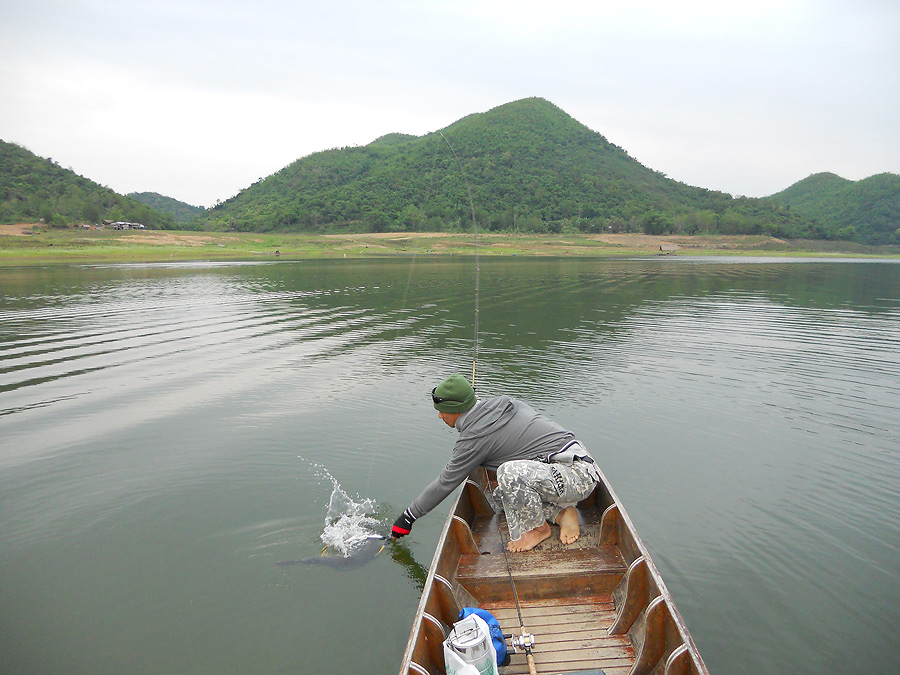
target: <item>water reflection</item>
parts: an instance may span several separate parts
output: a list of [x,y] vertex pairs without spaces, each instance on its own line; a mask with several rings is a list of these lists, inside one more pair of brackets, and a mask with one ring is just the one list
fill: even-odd
[[[368,261],[0,268],[0,508],[0,591],[9,624],[11,672],[108,672],[173,669],[164,653],[199,672],[316,671],[335,664],[311,655],[343,644],[328,626],[344,625],[365,648],[342,656],[342,670],[396,670],[425,569],[442,523],[439,514],[421,520],[410,539],[352,575],[317,569],[277,569],[275,561],[317,555],[331,487],[318,480],[296,456],[324,464],[348,490],[375,498],[386,513],[408,503],[443,464],[455,437],[435,421],[428,399],[429,388],[450,371],[469,373],[473,351],[474,278],[471,258]],[[900,573],[900,264],[854,262],[678,260],[609,261],[481,259],[479,393],[519,395],[576,432],[598,456],[662,571],[712,672],[887,672],[900,656],[891,639],[899,628],[894,581]],[[50,623],[39,607],[67,616],[91,616],[96,635],[78,622]],[[298,619],[297,607],[315,607],[314,617]],[[41,648],[50,639],[66,660]]]

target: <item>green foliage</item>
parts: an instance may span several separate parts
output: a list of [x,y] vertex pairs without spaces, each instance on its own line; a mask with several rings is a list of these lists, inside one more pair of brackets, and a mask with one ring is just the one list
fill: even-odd
[[54,227],[63,227],[79,223],[100,223],[103,219],[139,222],[150,228],[172,227],[172,218],[132,199],[125,197],[57,165],[52,159],[44,159],[17,145],[0,140],[0,222],[43,222]]
[[127,196],[163,214],[171,216],[175,226],[181,229],[196,229],[199,217],[207,211],[202,207],[194,206],[154,192],[134,193],[127,194]]
[[365,146],[329,150],[304,157],[208,211],[153,193],[135,193],[124,197],[13,144],[0,141],[0,222],[42,222],[55,226],[115,220],[138,221],[151,228],[181,227],[223,231],[384,232],[469,231],[473,221],[484,231],[534,233],[585,232],[643,232],[655,234],[762,234],[783,238],[843,239],[875,244],[900,242],[900,176],[884,173],[855,183],[831,174],[816,174],[767,199],[751,199],[685,185],[650,169],[546,100],[534,98],[509,103],[484,113],[469,115],[442,130],[419,137],[390,133]]
[[737,233],[777,232],[782,236],[812,236],[810,224],[784,207],[764,200],[735,199],[726,194],[685,185],[647,168],[546,100],[533,98],[518,101],[462,119],[443,130],[420,137],[397,134],[382,137],[367,146],[336,149],[308,155],[210,210],[202,219],[206,229],[246,231],[292,230],[299,231],[365,231],[470,230],[473,216],[467,190],[471,192],[477,227],[491,231],[545,232],[580,231],[593,233],[653,229],[683,233],[727,231]]
[[900,222],[900,176],[888,173],[880,174],[855,182],[840,177],[831,173],[819,173],[811,176],[772,196],[771,200],[787,207],[812,223],[820,238],[854,240],[869,244],[881,244],[894,243],[898,240],[897,227]]
[[642,230],[645,234],[655,235],[670,234],[674,228],[674,222],[662,214],[656,211],[645,214],[641,220]]

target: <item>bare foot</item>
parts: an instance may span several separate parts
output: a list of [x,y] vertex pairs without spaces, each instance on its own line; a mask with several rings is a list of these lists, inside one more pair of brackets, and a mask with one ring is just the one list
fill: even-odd
[[526,532],[519,538],[514,540],[510,540],[507,546],[507,550],[511,552],[518,552],[530,550],[546,539],[550,537],[552,531],[550,525],[546,522],[540,526]]
[[569,506],[561,512],[556,518],[556,522],[560,527],[560,541],[564,544],[570,544],[576,541],[580,535],[580,529],[577,512],[574,506]]

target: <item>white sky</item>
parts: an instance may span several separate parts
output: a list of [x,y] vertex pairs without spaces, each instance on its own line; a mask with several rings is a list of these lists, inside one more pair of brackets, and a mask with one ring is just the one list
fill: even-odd
[[443,128],[465,115],[529,96],[544,97],[651,168],[689,184],[750,196],[770,195],[811,174],[829,170],[853,181],[881,172],[900,173],[900,2],[896,0],[623,0],[557,1],[513,0],[333,0],[0,0],[0,136],[120,192],[156,191],[196,205],[211,206],[303,156],[328,148],[367,143],[388,132],[420,135]]

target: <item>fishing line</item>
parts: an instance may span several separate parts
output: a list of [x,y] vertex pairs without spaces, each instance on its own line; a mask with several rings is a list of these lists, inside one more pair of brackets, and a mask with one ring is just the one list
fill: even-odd
[[476,369],[478,356],[479,338],[479,286],[480,276],[479,253],[477,233],[477,223],[475,214],[471,188],[464,169],[458,156],[449,141],[442,132],[438,132],[449,148],[458,165],[461,174],[466,185],[470,206],[475,254],[475,282],[474,331],[473,350],[472,373],[471,384],[474,390],[476,387]]
[[[387,314],[395,321],[395,328],[393,334],[393,344],[397,345],[397,341],[400,336],[401,329],[407,329],[409,328],[405,321],[410,291],[412,280],[415,270],[417,255],[413,255],[410,260],[405,289],[403,293],[400,312],[392,312]],[[372,442],[368,457],[368,469],[364,486],[365,491],[368,493],[371,486],[371,481],[375,464],[376,454],[378,446]]]

